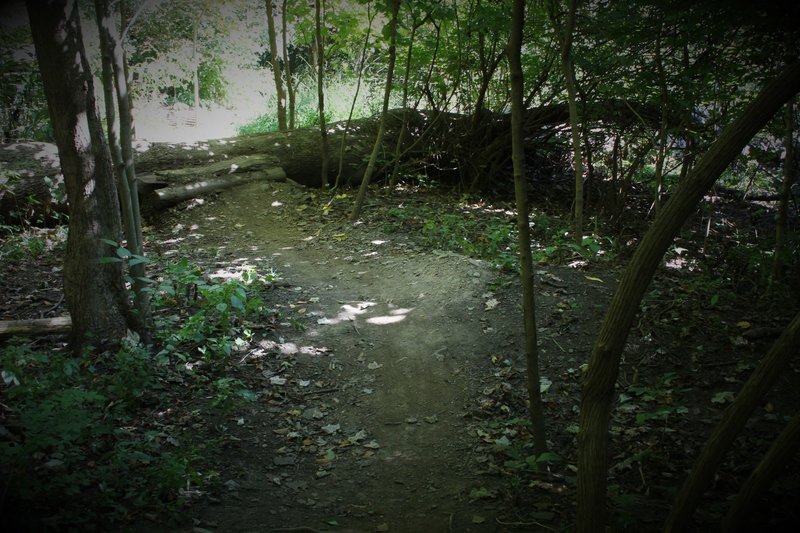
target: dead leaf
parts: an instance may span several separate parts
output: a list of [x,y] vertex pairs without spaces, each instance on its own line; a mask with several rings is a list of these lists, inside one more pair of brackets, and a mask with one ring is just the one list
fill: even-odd
[[375,531],[378,532],[384,532],[389,531],[389,526],[387,523],[384,523],[377,525]]
[[586,275],[588,276],[584,276],[587,280],[601,283],[605,283],[604,282],[602,279],[592,276],[590,276]]
[[369,370],[375,370],[381,368],[383,365],[373,361],[367,365]]
[[487,311],[495,309],[498,306],[500,302],[496,299],[495,298],[491,298],[485,302],[485,310]]
[[337,432],[340,428],[340,424],[331,424],[329,425],[324,426],[321,428],[325,433],[329,434],[333,434]]
[[476,524],[480,524],[485,522],[485,518],[479,515],[473,515],[472,519],[472,523]]

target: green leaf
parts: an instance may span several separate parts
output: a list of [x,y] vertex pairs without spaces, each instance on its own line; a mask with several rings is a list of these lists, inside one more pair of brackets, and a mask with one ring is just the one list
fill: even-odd
[[115,257],[103,257],[95,259],[95,262],[101,264],[114,263],[118,263],[122,262],[122,259]]
[[119,247],[118,249],[117,247],[116,253],[120,258],[124,258],[131,257],[132,253],[127,249],[123,247]]
[[252,391],[248,389],[240,389],[238,392],[239,396],[248,401],[253,402],[257,400],[257,395]]

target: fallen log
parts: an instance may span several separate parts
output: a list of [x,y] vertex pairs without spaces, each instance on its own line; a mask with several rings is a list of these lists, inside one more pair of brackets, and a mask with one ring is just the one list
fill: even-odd
[[61,316],[52,318],[4,321],[0,321],[0,338],[15,336],[35,336],[65,334],[70,332],[71,328],[71,316]]
[[259,170],[243,173],[231,174],[224,176],[214,177],[191,183],[176,186],[153,189],[148,196],[142,198],[142,206],[144,210],[159,210],[202,195],[232,187],[253,181],[286,181],[286,174],[282,168],[273,168],[265,170]]
[[[217,175],[279,167],[283,169],[287,178],[309,187],[319,187],[321,183],[320,134],[317,128],[300,129],[189,143],[136,143],[136,171],[151,180],[142,179],[139,184],[140,194],[200,176]],[[411,109],[394,109],[388,113],[382,158],[390,162],[404,116],[408,123],[401,148],[405,160],[435,158],[437,167],[458,167],[458,160],[487,158],[502,162],[510,156],[509,114],[484,112],[477,121],[472,115]],[[49,176],[51,183],[60,172],[55,148],[45,142],[0,146],[0,162],[8,163],[15,168],[26,167],[24,175],[0,189],[0,217],[7,217],[9,212],[26,206],[40,210],[45,206],[54,211],[66,211],[64,203],[53,202],[51,191],[44,179]],[[358,185],[365,171],[366,161],[374,143],[380,121],[380,115],[352,121],[345,135],[346,121],[332,123],[327,127],[331,149],[328,182],[333,184],[341,162],[342,171],[341,184]],[[587,120],[599,122],[658,124],[657,107],[617,100],[588,104],[585,111]],[[560,103],[527,109],[525,119],[526,138],[534,139],[568,121],[569,115],[566,104]],[[486,167],[486,161],[477,161],[476,168]]]

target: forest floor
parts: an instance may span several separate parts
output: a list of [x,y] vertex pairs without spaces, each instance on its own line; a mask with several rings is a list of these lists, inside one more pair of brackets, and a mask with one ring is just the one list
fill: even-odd
[[[171,407],[150,415],[165,432],[189,431],[212,451],[202,469],[208,483],[186,488],[178,519],[167,526],[157,514],[137,517],[131,530],[250,532],[262,531],[419,532],[569,531],[574,529],[577,414],[583,368],[621,271],[623,251],[614,259],[587,259],[576,252],[545,256],[536,267],[538,333],[549,448],[557,455],[535,462],[527,422],[521,299],[517,276],[486,261],[430,247],[420,213],[513,221],[510,202],[473,202],[432,191],[381,191],[370,197],[360,224],[346,222],[351,201],[287,183],[253,183],[164,213],[145,230],[150,252],[166,261],[187,258],[213,277],[235,276],[248,269],[280,277],[262,297],[281,317],[273,324],[252,325],[253,334],[238,348],[228,372],[257,395],[257,401],[220,409],[170,383]],[[615,505],[614,526],[617,530],[656,531],[664,521],[673,495],[720,414],[792,312],[734,296],[717,283],[693,281],[692,243],[673,251],[648,294],[625,351],[618,387],[621,396],[613,416],[610,495]],[[732,494],[798,404],[797,361],[734,447],[696,519],[700,530],[719,522]],[[0,314],[22,319],[32,312],[58,314],[58,266],[53,258],[2,271],[3,291],[14,296]],[[762,502],[752,521],[774,531],[798,525],[798,460]]]

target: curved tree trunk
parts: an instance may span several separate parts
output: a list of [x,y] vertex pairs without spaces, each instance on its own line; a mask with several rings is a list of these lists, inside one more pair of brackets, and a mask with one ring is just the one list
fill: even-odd
[[64,290],[66,305],[72,320],[70,342],[72,350],[79,352],[91,344],[117,343],[126,333],[129,322],[121,263],[100,263],[98,259],[114,255],[114,250],[103,239],[119,240],[121,232],[121,222],[112,166],[96,107],[93,80],[83,46],[77,2],[73,0],[51,0],[45,10],[38,1],[28,0],[27,5],[35,47],[57,143],[69,201],[70,223],[64,267]]
[[724,411],[721,419],[714,429],[697,459],[688,478],[678,494],[666,523],[665,532],[679,532],[686,531],[694,511],[700,502],[718,467],[737,436],[744,427],[747,421],[780,376],[784,373],[790,362],[800,351],[800,313],[798,313],[749,378],[736,397],[733,403]]
[[[749,104],[741,116],[727,127],[672,195],[669,201],[659,213],[637,248],[618,286],[595,341],[583,387],[580,412],[578,441],[577,530],[581,532],[593,532],[603,527],[607,518],[608,429],[621,355],[640,302],[664,254],[677,232],[702,198],[719,176],[750,140],[771,118],[780,107],[800,90],[800,62],[795,62],[763,89],[756,99]],[[671,531],[683,531],[686,524],[673,519]]]
[[750,516],[757,499],[769,488],[791,460],[796,456],[800,442],[800,413],[796,413],[789,422],[747,480],[732,504],[729,511],[722,524],[722,531],[729,532],[752,530],[755,524],[748,524],[747,516]]

